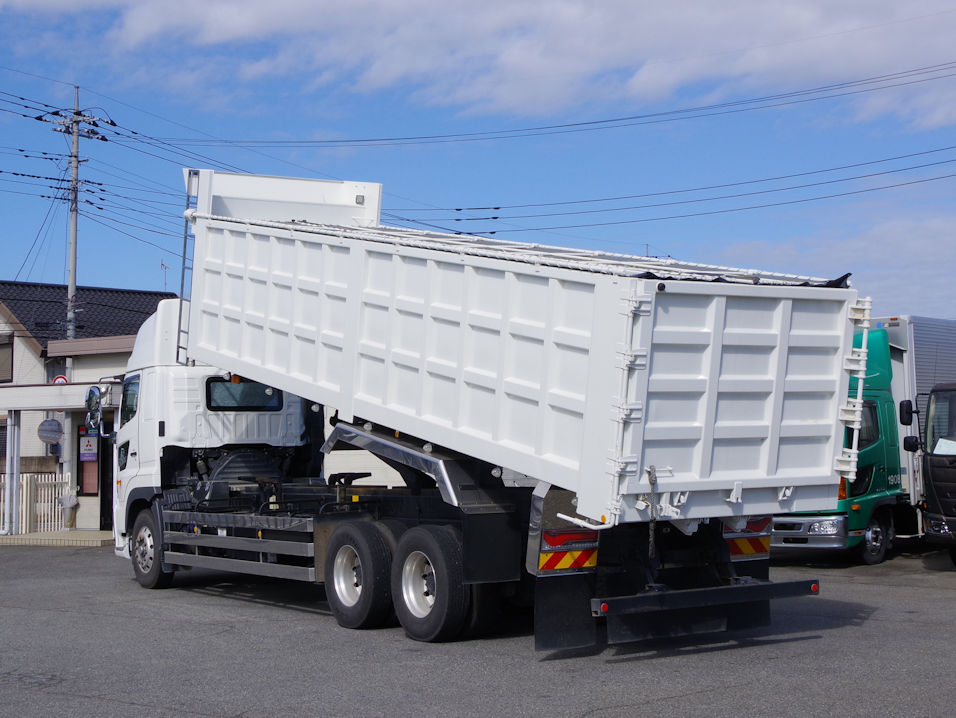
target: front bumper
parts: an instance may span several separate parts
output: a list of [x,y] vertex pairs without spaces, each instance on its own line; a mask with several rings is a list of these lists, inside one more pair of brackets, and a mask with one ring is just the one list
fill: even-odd
[[936,514],[932,514],[924,512],[923,517],[924,530],[927,541],[936,544],[951,546],[956,545],[956,518],[948,517]]
[[772,525],[771,548],[803,548],[842,549],[847,548],[848,534],[846,516],[841,514],[833,515],[797,515],[775,516]]

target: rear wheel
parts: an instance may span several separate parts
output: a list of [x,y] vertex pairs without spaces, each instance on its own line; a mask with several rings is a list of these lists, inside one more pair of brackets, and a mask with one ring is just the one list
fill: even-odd
[[391,551],[382,531],[372,523],[362,522],[351,522],[340,525],[331,536],[325,558],[325,585],[327,598],[331,609],[340,626],[349,628],[366,629],[380,626],[389,619],[392,606],[389,578],[391,559]]
[[404,533],[398,543],[391,574],[392,595],[396,614],[407,635],[412,639],[429,642],[452,640],[460,634],[468,616],[469,591],[463,583],[462,550],[458,535],[451,527],[417,526]]
[[173,573],[162,569],[163,555],[161,537],[156,525],[152,510],[146,509],[139,513],[134,523],[131,547],[131,555],[134,572],[137,581],[145,588],[156,589],[167,587],[172,583]]
[[888,526],[887,519],[880,511],[871,516],[864,534],[863,541],[858,547],[858,554],[860,559],[864,564],[871,565],[879,564],[884,560],[890,538],[890,530]]

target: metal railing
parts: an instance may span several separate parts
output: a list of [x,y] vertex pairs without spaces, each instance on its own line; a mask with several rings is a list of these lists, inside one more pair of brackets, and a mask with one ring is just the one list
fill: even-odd
[[[19,527],[19,533],[50,532],[64,529],[62,503],[58,500],[68,491],[70,482],[54,473],[22,473],[20,479],[17,506],[13,507],[18,514],[18,520],[14,521]],[[0,516],[4,515],[5,509],[7,476],[0,473]]]

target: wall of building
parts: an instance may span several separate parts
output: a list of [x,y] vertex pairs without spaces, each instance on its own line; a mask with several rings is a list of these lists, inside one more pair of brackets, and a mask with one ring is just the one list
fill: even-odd
[[[13,326],[0,316],[0,334],[14,333],[13,360],[13,383],[22,385],[29,384],[45,384],[47,380],[45,361],[39,357],[36,343],[28,340],[21,336],[23,330]],[[21,457],[45,457],[48,453],[45,445],[37,438],[37,427],[47,416],[42,412],[22,412],[21,417]]]
[[129,352],[122,353],[100,354],[74,357],[73,382],[97,382],[104,378],[124,374],[129,356]]

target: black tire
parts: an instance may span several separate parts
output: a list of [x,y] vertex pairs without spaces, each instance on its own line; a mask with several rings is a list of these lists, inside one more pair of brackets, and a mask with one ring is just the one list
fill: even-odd
[[333,532],[326,551],[324,567],[326,596],[333,614],[340,625],[347,628],[362,629],[376,628],[384,624],[390,617],[392,606],[389,577],[391,564],[391,551],[381,529],[369,522],[349,522],[341,525]]
[[458,534],[451,527],[419,526],[410,529],[401,536],[392,565],[391,584],[395,612],[407,636],[415,640],[427,642],[440,642],[454,639],[460,634],[468,616],[470,591],[463,583],[462,550]]
[[956,547],[951,547],[949,550],[949,555],[951,560],[954,565],[956,565]]
[[157,529],[153,514],[151,509],[145,509],[139,513],[134,523],[130,548],[130,553],[135,577],[141,586],[150,589],[159,589],[168,587],[172,582],[174,573],[162,570],[163,555],[161,534]]
[[862,541],[857,548],[858,556],[862,563],[868,565],[875,565],[881,563],[885,558],[890,537],[890,530],[887,523],[887,517],[881,512],[875,512],[870,518]]
[[381,519],[373,523],[382,533],[389,548],[391,555],[395,555],[397,547],[398,541],[406,529],[405,525],[401,521],[394,519]]

